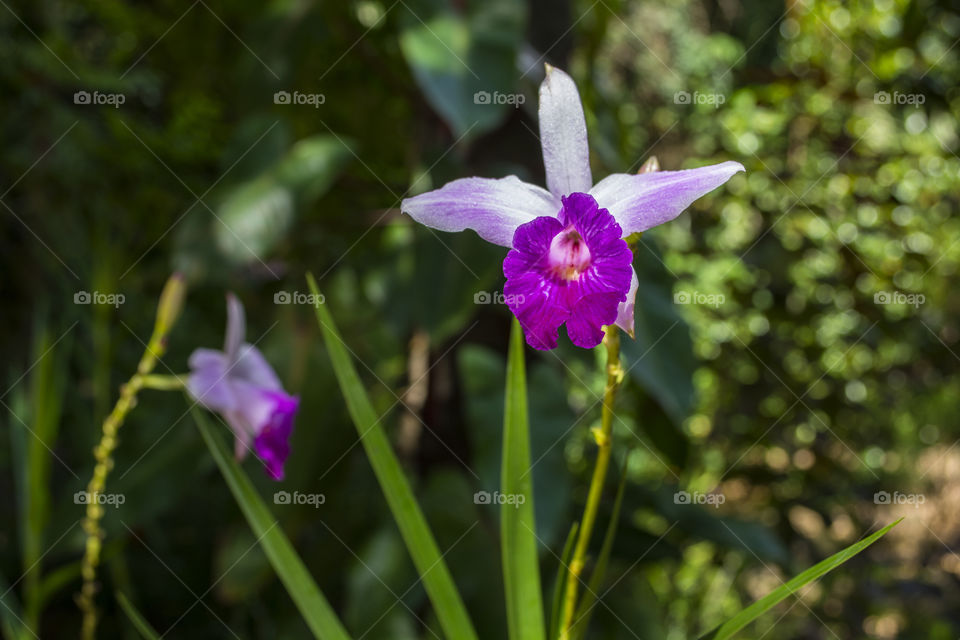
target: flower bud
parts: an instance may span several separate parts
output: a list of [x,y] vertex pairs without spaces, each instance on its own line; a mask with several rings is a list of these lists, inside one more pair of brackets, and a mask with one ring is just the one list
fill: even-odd
[[658,159],[656,156],[650,156],[643,164],[638,171],[638,174],[642,174],[656,172],[660,171],[660,167]]
[[186,281],[182,274],[174,273],[167,281],[161,294],[157,314],[156,322],[154,331],[156,335],[166,335],[178,318],[182,309],[186,291]]

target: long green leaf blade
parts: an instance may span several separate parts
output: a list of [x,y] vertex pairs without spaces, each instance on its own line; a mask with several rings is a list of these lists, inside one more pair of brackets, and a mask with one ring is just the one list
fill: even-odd
[[[477,636],[462,600],[400,464],[395,455],[357,373],[350,354],[325,306],[316,305],[317,320],[324,335],[329,356],[350,414],[392,513],[434,608],[439,622],[448,638],[459,640],[476,640]],[[319,296],[319,291],[311,274],[306,277],[312,293]]]
[[4,639],[9,640],[24,640],[35,635],[22,620],[23,614],[19,603],[12,589],[7,582],[4,576],[0,575],[0,630]]
[[507,368],[501,477],[501,492],[506,498],[501,507],[501,548],[505,587],[509,637],[513,640],[543,640],[545,636],[542,597],[536,539],[530,452],[529,423],[523,337],[519,322],[514,319],[511,331]]
[[237,463],[222,437],[215,435],[201,409],[194,408],[192,412],[200,431],[238,504],[265,552],[271,564],[316,638],[324,640],[350,640],[349,636],[326,599],[312,578],[286,536],[249,479]]
[[136,629],[145,640],[159,640],[159,635],[139,612],[123,593],[117,591],[116,599]]
[[807,584],[819,578],[839,566],[871,545],[888,532],[903,519],[900,518],[877,532],[807,569],[762,598],[744,609],[716,630],[702,637],[706,640],[725,640],[731,637],[738,631],[780,602]]
[[21,535],[23,554],[23,605],[24,625],[37,628],[41,612],[42,557],[46,549],[45,540],[47,524],[50,517],[50,491],[53,455],[51,448],[55,445],[60,427],[65,367],[61,366],[63,358],[46,327],[39,329],[32,356],[37,365],[32,369],[30,382],[31,392],[29,425],[16,423],[30,434],[25,439],[25,460],[18,476],[25,483],[20,487]]

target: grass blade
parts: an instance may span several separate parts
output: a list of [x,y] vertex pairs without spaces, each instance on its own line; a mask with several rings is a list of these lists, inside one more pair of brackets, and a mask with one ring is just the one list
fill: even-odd
[[579,522],[574,522],[569,533],[561,555],[554,584],[549,630],[549,639],[555,639],[559,637],[559,628],[563,593],[563,589],[570,559],[572,554],[577,533],[579,526]]
[[[512,325],[507,367],[501,476],[501,493],[518,500],[505,500],[501,506],[501,550],[505,587],[509,637],[513,640],[544,640],[545,634],[535,524],[530,456],[529,421],[524,354],[524,340],[519,322],[515,318]],[[519,496],[524,498],[520,504]]]
[[349,640],[349,636],[326,599],[312,578],[286,536],[249,479],[235,460],[229,447],[223,442],[223,438],[213,432],[206,417],[200,409],[193,408],[192,412],[200,431],[238,504],[267,556],[272,566],[316,638],[324,640]]
[[572,637],[578,639],[584,638],[588,629],[589,621],[598,599],[598,593],[605,575],[619,522],[621,508],[626,482],[626,467],[624,467],[621,477],[609,523],[604,538],[598,558],[588,584],[576,613],[572,630]]
[[[421,577],[438,619],[447,637],[459,640],[476,640],[477,636],[462,600],[400,464],[395,455],[357,373],[350,354],[325,306],[316,305],[317,320],[324,335],[329,356],[350,414],[406,546]],[[307,279],[312,293],[320,295],[314,280],[308,273]]]
[[126,597],[122,592],[116,592],[116,599],[136,629],[145,640],[159,640],[159,635]]
[[23,600],[25,625],[36,628],[40,619],[42,570],[41,558],[46,550],[46,530],[50,514],[50,491],[53,456],[52,450],[58,437],[62,405],[65,367],[61,366],[62,354],[54,348],[58,341],[54,341],[45,327],[40,329],[33,350],[34,365],[30,377],[30,396],[29,427],[22,425],[29,433],[25,440],[25,464],[20,476],[25,484],[20,488],[21,502],[21,536],[23,552]]
[[16,596],[4,577],[0,575],[0,613],[0,630],[4,639],[9,640],[24,640],[35,635],[28,628],[22,619],[23,614]]
[[888,532],[903,519],[900,518],[877,532],[807,569],[762,598],[741,611],[716,630],[704,635],[703,640],[725,640],[731,637],[738,631],[780,602],[807,584],[819,578],[839,566],[871,545]]

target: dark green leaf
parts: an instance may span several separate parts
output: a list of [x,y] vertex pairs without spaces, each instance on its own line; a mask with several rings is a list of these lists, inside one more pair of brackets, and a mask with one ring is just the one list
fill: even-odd
[[146,640],[159,640],[159,635],[139,612],[123,593],[117,592],[116,598],[121,607],[140,634]]
[[458,137],[469,132],[475,136],[498,125],[516,104],[508,104],[507,100],[498,101],[497,96],[516,96],[516,67],[518,50],[522,40],[526,19],[525,4],[506,0],[493,0],[464,4],[443,0],[419,0],[410,3],[400,37],[401,48],[425,97]]
[[632,377],[657,401],[678,428],[691,412],[694,400],[693,374],[697,366],[688,327],[676,310],[670,284],[672,279],[661,261],[660,253],[652,239],[645,235],[634,248],[634,264],[640,281],[635,309],[636,321],[636,340],[623,338],[621,345],[624,366]]

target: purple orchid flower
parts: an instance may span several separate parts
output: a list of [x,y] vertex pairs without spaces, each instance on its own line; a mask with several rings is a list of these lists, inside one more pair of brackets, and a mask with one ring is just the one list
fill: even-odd
[[485,240],[511,249],[503,262],[505,302],[522,324],[528,345],[543,350],[556,348],[559,328],[565,324],[571,341],[579,347],[592,348],[599,344],[604,335],[603,326],[616,324],[633,337],[635,297],[639,283],[625,237],[674,219],[694,201],[727,181],[734,174],[745,169],[740,163],[730,161],[697,169],[636,174],[613,174],[593,185],[584,113],[575,84],[565,72],[547,65],[546,77],[540,87],[539,124],[548,191],[510,176],[499,179],[474,177],[455,180],[436,190],[403,200],[401,209],[421,224],[443,231],[474,230]]
[[241,461],[251,447],[264,464],[267,474],[276,481],[284,477],[284,463],[290,452],[289,440],[293,427],[293,422],[300,399],[285,393],[279,379],[260,351],[254,346],[244,341],[245,323],[243,306],[233,294],[227,296],[227,324],[224,351],[201,348],[196,349],[189,358],[190,375],[186,385],[190,394],[203,406],[222,415],[235,434],[235,456]]

